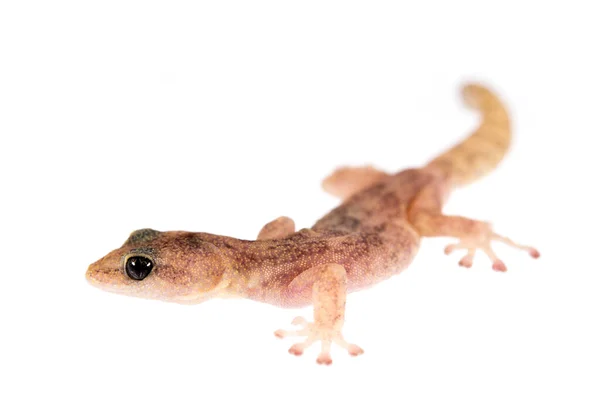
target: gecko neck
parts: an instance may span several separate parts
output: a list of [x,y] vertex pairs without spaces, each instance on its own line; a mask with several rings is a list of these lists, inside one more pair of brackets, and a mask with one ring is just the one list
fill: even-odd
[[219,297],[240,297],[249,298],[260,301],[265,301],[264,294],[262,289],[265,278],[264,264],[277,257],[278,240],[259,241],[238,239],[236,238],[205,233],[198,233],[201,239],[214,245],[222,255],[226,267],[219,293],[214,294]]

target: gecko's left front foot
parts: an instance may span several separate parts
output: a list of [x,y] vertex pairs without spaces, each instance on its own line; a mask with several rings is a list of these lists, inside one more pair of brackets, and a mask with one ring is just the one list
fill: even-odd
[[333,362],[330,353],[331,344],[334,343],[347,350],[351,356],[357,356],[364,353],[363,349],[357,345],[346,342],[343,337],[340,331],[334,328],[322,327],[318,326],[314,323],[310,323],[301,317],[296,317],[292,322],[293,325],[298,325],[302,328],[296,331],[280,330],[275,331],[275,336],[279,338],[298,336],[306,336],[305,341],[293,344],[288,351],[291,354],[298,356],[302,355],[305,350],[317,341],[321,341],[321,351],[317,359],[317,364],[329,365]]
[[502,260],[496,255],[491,246],[492,241],[497,241],[505,244],[511,247],[527,251],[532,258],[537,258],[541,255],[538,250],[532,247],[519,244],[506,237],[501,236],[492,231],[488,224],[484,224],[485,227],[478,230],[477,234],[460,238],[459,243],[447,245],[444,252],[449,255],[456,250],[463,249],[468,253],[459,261],[459,265],[467,268],[472,266],[474,256],[477,249],[482,250],[489,258],[492,262],[492,268],[497,271],[504,272],[508,269]]
[[292,345],[289,350],[291,354],[300,355],[310,346],[317,341],[321,341],[321,351],[317,359],[317,363],[327,365],[332,363],[330,352],[331,343],[335,343],[344,348],[353,356],[361,355],[363,351],[359,346],[346,342],[341,333],[344,321],[347,282],[346,269],[340,264],[324,264],[309,269],[301,273],[288,285],[286,296],[298,296],[303,292],[305,297],[311,296],[314,307],[314,322],[310,323],[301,317],[295,318],[291,323],[301,327],[297,331],[277,330],[274,334],[280,338],[292,336],[302,336],[306,337],[305,341]]

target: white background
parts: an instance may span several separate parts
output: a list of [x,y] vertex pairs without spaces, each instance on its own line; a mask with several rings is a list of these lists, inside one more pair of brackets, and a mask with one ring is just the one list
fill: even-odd
[[[0,216],[1,398],[143,398],[147,399],[286,398],[520,399],[547,398],[597,399],[600,395],[598,208],[600,62],[597,57],[600,28],[595,2],[501,1],[382,2],[280,1],[51,1],[2,1],[0,5]],[[515,141],[507,160],[490,177],[455,193],[447,207],[447,212],[493,221],[500,232],[540,248],[540,260],[498,245],[508,268],[508,274],[496,273],[481,254],[471,270],[457,267],[459,255],[443,256],[446,239],[425,240],[415,263],[400,276],[348,298],[345,335],[367,351],[356,360],[335,349],[333,367],[316,366],[316,347],[298,359],[286,353],[293,340],[277,341],[271,333],[299,314],[310,317],[311,309],[287,310],[243,300],[216,300],[192,307],[117,296],[93,288],[84,281],[86,266],[117,246],[136,228],[201,231],[252,239],[265,222],[281,215],[291,215],[299,227],[309,226],[338,202],[320,189],[320,181],[337,166],[372,164],[389,171],[421,165],[474,128],[478,117],[462,107],[458,93],[461,82],[472,79],[487,83],[502,95],[514,115]]]

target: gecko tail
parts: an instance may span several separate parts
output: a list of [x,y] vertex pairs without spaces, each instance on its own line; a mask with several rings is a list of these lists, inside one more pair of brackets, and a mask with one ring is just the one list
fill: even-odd
[[490,90],[477,84],[466,84],[461,91],[466,105],[479,111],[481,115],[481,121],[479,127],[466,139],[432,160],[425,168],[440,170],[449,176],[451,185],[455,187],[468,184],[492,171],[502,160],[510,147],[511,137],[510,123],[508,113],[505,107],[498,97]]

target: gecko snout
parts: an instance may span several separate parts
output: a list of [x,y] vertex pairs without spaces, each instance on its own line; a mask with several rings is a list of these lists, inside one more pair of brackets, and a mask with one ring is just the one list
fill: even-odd
[[93,263],[87,268],[85,276],[87,281],[93,285],[105,289],[111,286],[122,285],[126,283],[126,279],[121,268],[121,254],[115,251],[110,253],[104,257]]
[[116,275],[121,273],[118,269],[109,269],[104,267],[97,262],[90,265],[87,270],[85,276],[87,281],[92,284],[96,286],[100,286],[104,283],[105,284],[110,282]]

